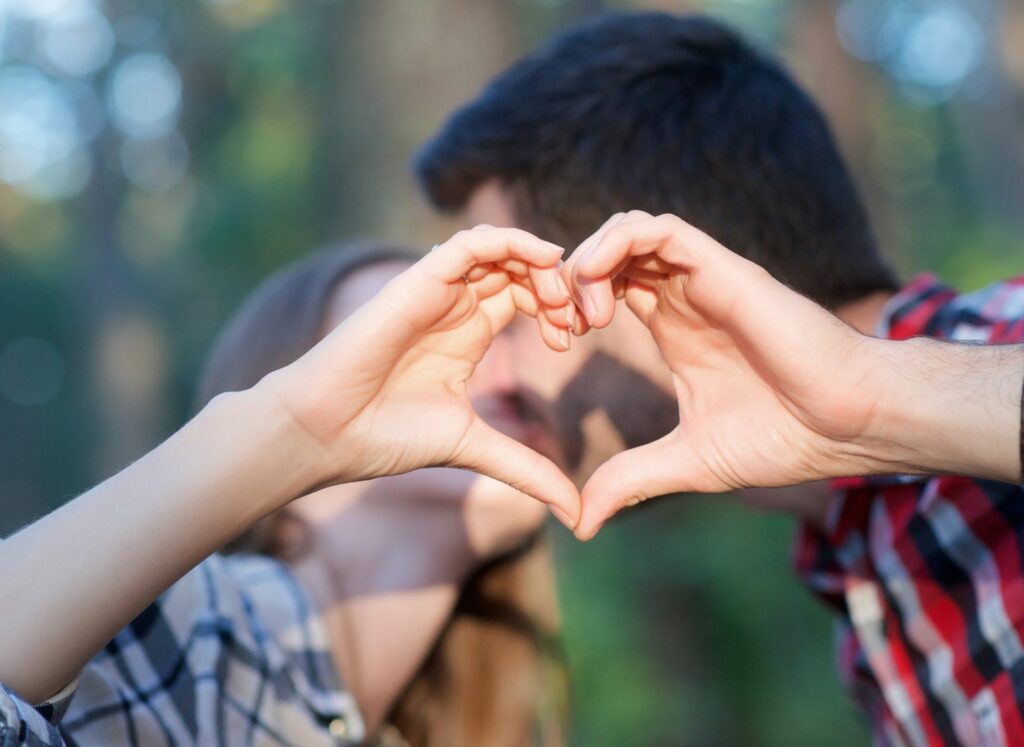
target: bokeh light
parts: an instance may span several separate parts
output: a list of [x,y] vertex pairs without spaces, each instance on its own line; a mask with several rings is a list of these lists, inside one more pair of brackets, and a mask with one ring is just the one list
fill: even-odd
[[983,37],[974,16],[960,5],[943,4],[919,14],[907,27],[903,44],[893,63],[893,69],[900,78],[926,87],[946,90],[957,86],[975,69],[980,61]]
[[156,193],[140,189],[131,191],[120,213],[118,223],[118,235],[124,255],[134,264],[141,267],[151,267],[170,261],[181,246],[181,242],[194,208],[196,195],[195,186],[186,176],[170,189]]
[[111,77],[108,92],[108,104],[112,121],[119,130],[129,136],[142,139],[162,137],[172,131],[176,124],[181,105],[182,85],[180,77],[175,67],[165,55],[154,53],[137,53],[127,57],[118,64]]
[[58,70],[70,75],[83,76],[95,73],[109,62],[114,48],[114,33],[107,19],[98,9],[87,4],[78,4],[54,18],[43,27],[40,46],[48,61]]
[[2,7],[7,12],[16,16],[46,21],[59,18],[84,6],[94,5],[93,0],[5,0]]
[[23,260],[35,262],[47,261],[67,253],[70,228],[65,202],[33,198],[16,189],[7,187],[0,190],[0,234],[3,240],[3,247],[9,253]]
[[117,392],[120,399],[129,402],[139,402],[156,396],[167,369],[167,353],[165,340],[159,328],[149,319],[134,315],[125,315],[116,318],[108,325],[99,344],[100,350],[98,359],[102,381],[112,390]]
[[911,93],[915,98],[939,101],[947,99],[977,71],[984,59],[985,35],[972,5],[954,0],[934,0],[925,4],[907,0],[845,0],[840,6],[836,19],[838,35],[846,50],[863,60],[879,64],[888,74],[912,89]]
[[[35,199],[66,200],[79,194],[89,185],[97,164],[111,161],[134,186],[159,191],[175,184],[187,166],[187,148],[176,128],[182,108],[183,93],[181,75],[163,50],[165,6],[156,1],[134,3],[130,8],[113,8],[96,0],[0,0],[0,180]],[[112,123],[110,143],[103,138]]]
[[91,172],[91,158],[83,145],[74,108],[60,87],[37,70],[27,67],[13,67],[0,70],[0,179],[35,196],[47,198],[62,198],[76,194],[84,188]]
[[278,13],[282,8],[282,0],[206,0],[213,16],[224,25],[242,29],[255,27]]

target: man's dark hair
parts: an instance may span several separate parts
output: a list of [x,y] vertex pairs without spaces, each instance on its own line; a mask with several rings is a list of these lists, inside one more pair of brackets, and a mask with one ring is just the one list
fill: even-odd
[[477,98],[459,109],[419,154],[414,167],[432,203],[443,211],[461,211],[476,188],[494,178],[510,190],[518,224],[556,243],[573,248],[613,213],[633,209],[678,215],[762,266],[791,287],[832,308],[876,292],[898,288],[895,276],[879,255],[863,206],[820,110],[781,67],[720,23],[701,17],[650,13],[609,14],[566,31],[492,81]]

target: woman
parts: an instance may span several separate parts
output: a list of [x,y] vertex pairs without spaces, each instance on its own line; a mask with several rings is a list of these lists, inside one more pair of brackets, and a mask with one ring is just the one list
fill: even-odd
[[[545,507],[498,481],[455,470],[435,469],[353,485],[336,486],[299,499],[232,543],[228,549],[273,555],[288,562],[326,610],[335,662],[355,696],[369,733],[386,723],[383,741],[403,739],[416,747],[560,745],[564,740],[567,681],[557,637],[557,612],[549,548],[542,534]],[[253,293],[217,342],[200,382],[198,402],[202,406],[223,392],[250,388],[270,372],[297,359],[413,262],[412,251],[366,244],[323,251],[278,272]],[[475,408],[491,425],[553,458],[558,450],[540,408],[524,400],[514,381],[503,371],[507,340],[499,335],[468,383]]]
[[359,715],[332,665],[326,630],[310,595],[281,562],[268,558],[236,563],[211,554],[266,516],[319,489],[439,465],[456,466],[498,478],[552,506],[571,528],[579,512],[579,492],[552,461],[492,428],[474,410],[466,384],[495,338],[519,311],[537,315],[543,339],[564,350],[554,329],[566,329],[568,297],[558,273],[560,249],[518,230],[482,228],[462,232],[400,275],[303,356],[244,391],[219,395],[172,437],[115,476],[0,543],[0,745],[198,745],[353,745],[362,738]]

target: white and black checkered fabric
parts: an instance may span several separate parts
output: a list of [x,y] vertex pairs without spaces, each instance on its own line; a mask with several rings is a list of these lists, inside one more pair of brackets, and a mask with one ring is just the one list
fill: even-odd
[[365,731],[352,695],[345,690],[332,663],[326,632],[307,595],[283,564],[267,558],[212,556],[184,577],[115,637],[64,691],[42,705],[29,705],[5,688],[0,689],[0,747],[100,747],[150,745],[338,747],[360,743]]

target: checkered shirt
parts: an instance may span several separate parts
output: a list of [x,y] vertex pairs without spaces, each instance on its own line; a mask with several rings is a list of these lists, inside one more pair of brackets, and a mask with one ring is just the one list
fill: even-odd
[[27,704],[8,689],[0,686],[0,747],[108,747],[150,745],[341,747],[358,743],[364,737],[363,724],[351,694],[344,689],[333,665],[325,630],[308,597],[284,565],[270,558],[242,556],[212,556],[174,585],[123,630],[86,666],[75,682],[44,704]]
[[[950,476],[924,477],[895,476],[836,480],[824,532],[801,526],[794,548],[794,564],[803,581],[838,612],[838,664],[845,684],[868,714],[877,745],[1024,745],[1024,486]],[[916,336],[994,344],[1024,342],[1024,276],[962,296],[928,276],[920,276],[888,302],[878,332],[881,337],[904,339]]]

